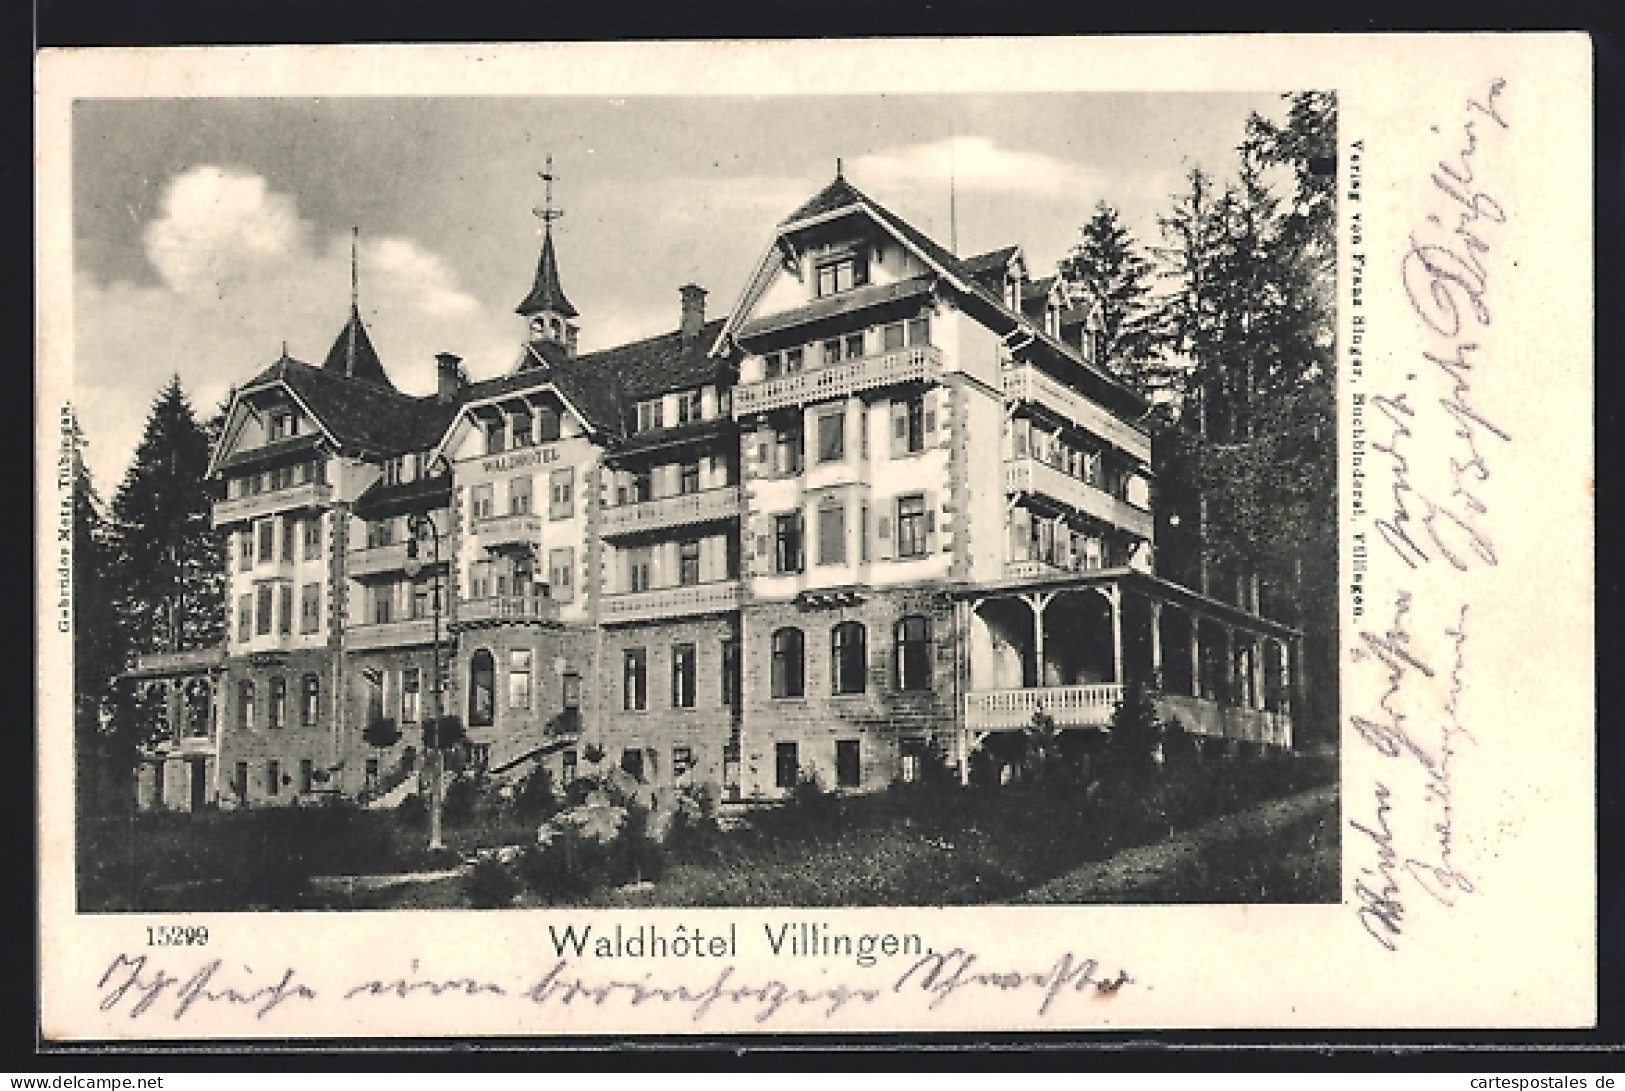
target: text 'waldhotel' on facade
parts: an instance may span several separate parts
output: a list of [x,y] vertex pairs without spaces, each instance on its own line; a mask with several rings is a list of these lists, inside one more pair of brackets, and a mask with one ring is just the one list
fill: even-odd
[[[915,776],[929,747],[963,770],[999,733],[1024,731],[1041,709],[1063,730],[1102,730],[1128,684],[1154,686],[1159,709],[1202,739],[1290,747],[1300,634],[1157,576],[1148,405],[1097,361],[1087,308],[1070,307],[1056,282],[1028,278],[1019,246],[960,259],[839,177],[781,223],[729,317],[706,319],[704,289],[682,286],[674,331],[600,352],[577,353],[578,312],[564,293],[551,233],[545,233],[533,288],[517,309],[529,327],[511,374],[470,383],[456,356],[441,354],[436,393],[412,397],[393,387],[355,308],[323,364],[281,358],[236,390],[210,473],[223,487],[213,521],[230,535],[227,642],[215,650],[143,657],[133,672],[166,719],[138,780],[140,805],[175,809],[289,803],[333,793],[378,801],[415,790],[423,723],[438,703],[465,723],[464,761],[497,776],[548,766],[557,782],[599,755],[649,783],[711,785],[723,800],[777,799],[810,771],[827,787],[863,791]],[[394,746],[371,746],[367,727],[388,719],[399,728]]]

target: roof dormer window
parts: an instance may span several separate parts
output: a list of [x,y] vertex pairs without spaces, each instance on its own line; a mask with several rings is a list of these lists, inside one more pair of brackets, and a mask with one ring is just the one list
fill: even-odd
[[660,429],[664,426],[663,413],[663,399],[658,398],[639,402],[637,406],[637,432],[646,432]]
[[294,436],[298,431],[298,419],[296,414],[291,411],[278,411],[270,415],[269,440],[274,441]]
[[820,263],[817,267],[817,294],[820,298],[847,291],[868,283],[868,266],[865,254],[848,254],[833,260]]
[[1020,280],[1014,274],[1006,276],[1004,294],[1006,307],[1015,312],[1020,313]]

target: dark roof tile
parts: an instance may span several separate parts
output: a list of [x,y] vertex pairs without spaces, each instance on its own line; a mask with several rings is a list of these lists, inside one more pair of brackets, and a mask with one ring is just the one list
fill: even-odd
[[362,380],[394,389],[372,344],[357,309],[353,304],[350,317],[336,339],[323,364],[323,369],[344,376]]

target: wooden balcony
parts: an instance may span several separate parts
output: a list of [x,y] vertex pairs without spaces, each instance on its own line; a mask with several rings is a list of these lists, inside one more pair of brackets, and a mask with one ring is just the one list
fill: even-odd
[[487,624],[507,622],[524,623],[556,623],[559,618],[559,603],[553,599],[536,595],[515,596],[511,595],[461,601],[458,605],[456,622],[460,628],[472,624]]
[[734,518],[742,514],[741,491],[736,485],[637,503],[614,506],[603,509],[603,525],[602,534],[606,537],[627,535]]
[[1004,393],[1010,401],[1025,401],[1041,405],[1112,444],[1141,462],[1149,464],[1151,457],[1151,444],[1149,436],[1125,423],[1080,393],[1030,365],[1005,368],[1002,378]]
[[1003,571],[1006,579],[1035,580],[1069,577],[1077,575],[1077,570],[1067,568],[1051,562],[1040,560],[1018,560],[1005,562]]
[[941,349],[934,346],[915,346],[863,357],[830,366],[809,368],[800,372],[733,387],[732,410],[735,419],[780,408],[842,398],[865,390],[878,389],[909,382],[931,382],[940,379],[943,370]]
[[481,546],[492,549],[531,545],[540,542],[543,520],[541,516],[534,514],[510,514],[478,520],[474,525],[474,534]]
[[349,552],[346,561],[347,574],[354,578],[397,573],[404,569],[406,558],[406,542],[399,542],[394,544],[356,549]]
[[731,580],[702,584],[671,587],[603,595],[601,619],[605,624],[662,619],[668,617],[723,613],[738,609],[743,601],[744,587],[740,581]]
[[[433,639],[433,617],[422,618],[397,620],[383,623],[355,624],[346,632],[346,647],[352,650],[367,650],[396,647],[429,645]],[[448,618],[441,616],[442,640],[446,636]]]
[[1057,728],[1106,727],[1123,696],[1123,686],[1115,684],[1039,687],[1004,690],[972,691],[965,697],[965,725],[972,730],[1019,730],[1032,726],[1034,714],[1041,710],[1053,718]]
[[332,486],[322,482],[310,482],[302,485],[216,502],[212,511],[212,525],[218,528],[281,512],[322,507],[332,501]]
[[1006,460],[1006,492],[1038,494],[1150,541],[1154,534],[1154,521],[1150,512],[1134,506],[1059,469],[1032,457]]

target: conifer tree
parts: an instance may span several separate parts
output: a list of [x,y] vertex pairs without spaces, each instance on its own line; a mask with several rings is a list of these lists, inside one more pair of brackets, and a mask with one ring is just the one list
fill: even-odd
[[210,454],[210,435],[197,419],[179,380],[175,375],[154,400],[141,441],[113,503],[120,616],[130,653],[191,650],[216,644],[224,634],[225,549],[222,535],[211,527],[211,491],[205,478]]
[[104,728],[110,712],[111,689],[125,662],[121,629],[115,602],[110,536],[90,470],[82,455],[86,442],[75,421],[72,478],[72,562],[76,797],[82,817],[105,809],[117,797],[116,788],[129,765],[118,757],[116,741]]
[[1152,322],[1154,314],[1151,292],[1153,266],[1111,205],[1101,200],[1089,221],[1081,228],[1079,241],[1059,264],[1059,272],[1072,303],[1090,308],[1099,324],[1097,345],[1100,361],[1131,387],[1146,395],[1166,384]]

